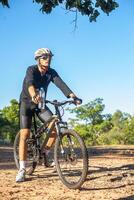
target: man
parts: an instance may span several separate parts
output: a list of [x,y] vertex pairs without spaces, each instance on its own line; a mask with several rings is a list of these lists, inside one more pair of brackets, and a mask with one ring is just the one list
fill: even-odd
[[[76,104],[80,104],[81,100],[76,97],[76,96],[64,82],[60,77],[56,71],[50,67],[51,59],[53,55],[51,51],[47,48],[39,48],[35,53],[35,60],[37,61],[37,65],[35,65],[28,67],[23,83],[23,88],[20,97],[20,135],[19,152],[20,168],[16,177],[16,182],[20,182],[25,181],[25,167],[27,151],[26,140],[29,136],[30,134],[30,130],[32,122],[32,117],[34,112],[38,105],[41,101],[41,98],[39,94],[39,89],[43,88],[45,93],[45,97],[46,97],[47,89],[50,82],[53,82],[64,94],[67,98],[72,98],[76,99]],[[41,113],[42,114],[38,113],[44,121],[45,122],[51,118],[53,114],[52,113],[46,105],[45,108]],[[48,141],[47,145],[45,150],[46,154],[48,153],[55,140],[55,138],[56,134],[54,130],[53,133]]]

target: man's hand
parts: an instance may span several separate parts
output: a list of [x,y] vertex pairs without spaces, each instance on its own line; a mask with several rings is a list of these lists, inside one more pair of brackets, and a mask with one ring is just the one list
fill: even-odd
[[40,98],[39,94],[37,94],[32,97],[32,101],[36,104],[40,103],[41,101],[41,96]]
[[32,99],[32,103],[33,101],[36,105],[37,104],[41,102],[41,97],[39,96],[39,92],[37,91],[33,85],[32,85],[30,86],[29,86],[28,90],[30,95]]
[[78,105],[82,104],[82,99],[80,99],[76,97],[74,98],[73,98],[75,102],[76,105]]
[[82,99],[80,99],[77,97],[76,96],[74,93],[71,93],[69,96],[69,97],[74,99],[76,105],[78,105],[82,104]]

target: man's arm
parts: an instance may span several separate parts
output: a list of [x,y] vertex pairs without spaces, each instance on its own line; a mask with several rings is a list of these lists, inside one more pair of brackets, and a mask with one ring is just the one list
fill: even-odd
[[51,73],[51,79],[54,84],[60,89],[67,98],[72,97],[74,94],[72,91],[67,85],[61,78],[58,74],[54,69],[50,69],[52,70]]
[[78,98],[77,97],[72,91],[61,78],[55,70],[53,70],[52,77],[52,82],[54,82],[54,83],[64,94],[67,98],[73,98],[76,102],[76,104],[81,104],[82,102],[82,100]]
[[32,67],[28,67],[26,74],[26,82],[28,89],[29,94],[31,97],[32,101],[36,104],[38,104],[40,102],[40,98],[39,95],[36,90],[34,86],[34,68]]
[[73,93],[72,92],[69,96],[69,97],[74,99],[75,100],[75,104],[78,105],[82,104],[82,99],[80,99]]
[[40,95],[39,97],[39,92],[38,94],[34,86],[32,85],[28,87],[28,91],[31,97],[33,102],[36,104],[38,104],[41,100]]

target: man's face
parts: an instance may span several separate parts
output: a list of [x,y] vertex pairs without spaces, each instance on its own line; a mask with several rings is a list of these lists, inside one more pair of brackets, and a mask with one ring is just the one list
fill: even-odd
[[46,71],[47,71],[50,65],[51,60],[51,56],[47,54],[46,54],[40,58],[39,61],[40,66],[41,70],[45,72]]

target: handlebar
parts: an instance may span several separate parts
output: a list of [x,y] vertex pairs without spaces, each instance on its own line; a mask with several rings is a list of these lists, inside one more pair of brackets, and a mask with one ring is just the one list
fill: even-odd
[[74,100],[70,100],[59,102],[56,100],[51,101],[49,100],[45,100],[46,105],[48,103],[49,103],[55,106],[59,106],[57,107],[62,106],[66,104],[75,104],[76,106],[76,101]]

